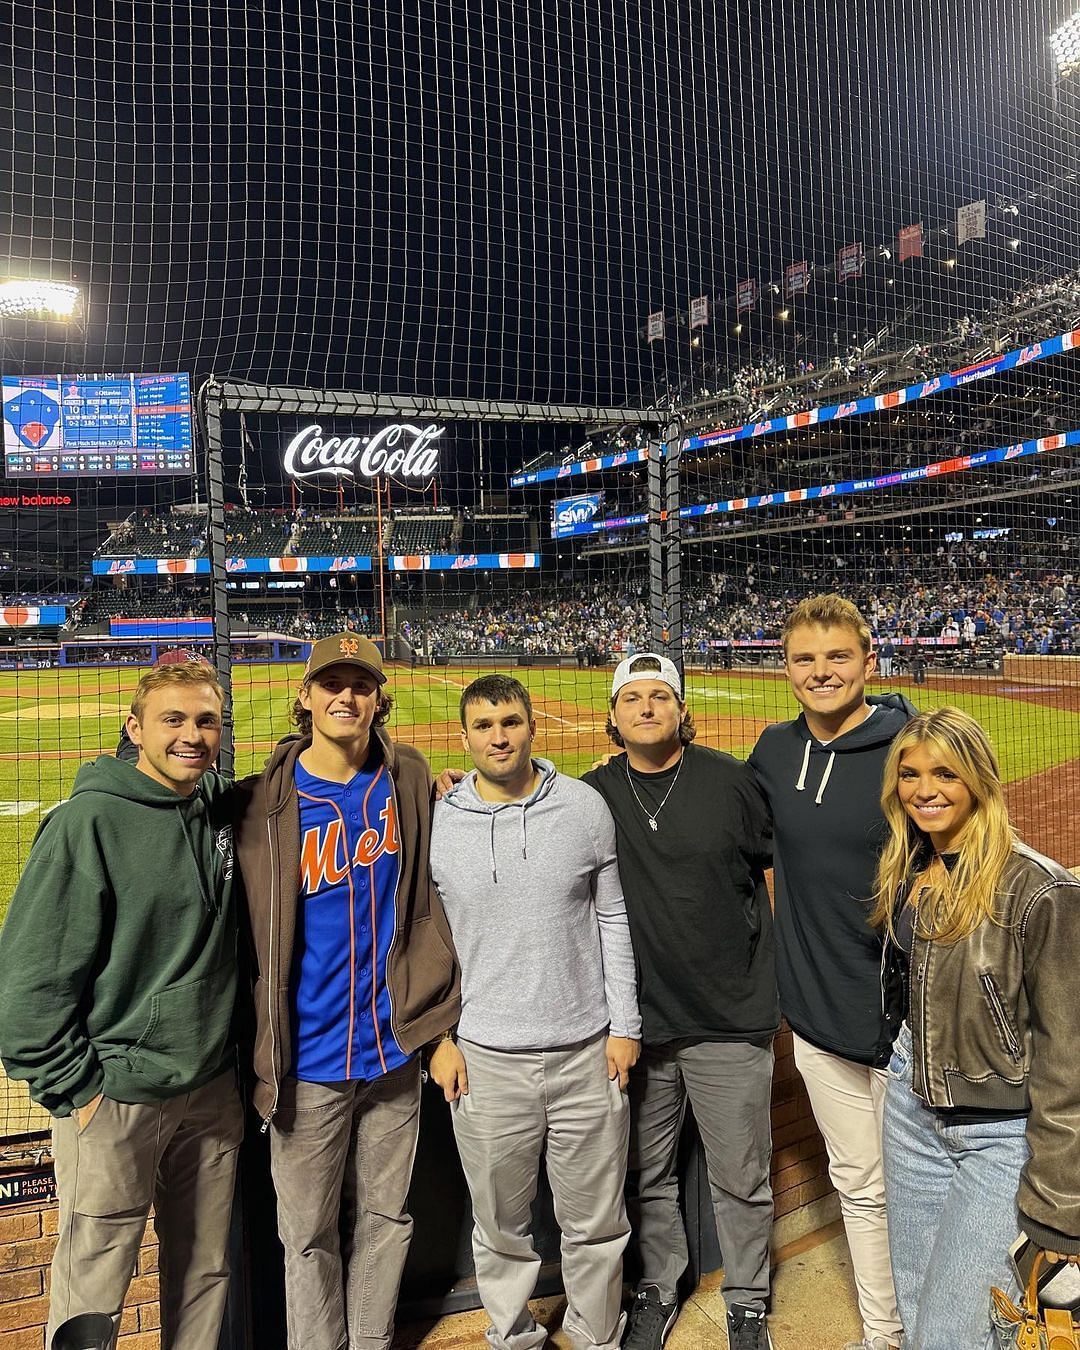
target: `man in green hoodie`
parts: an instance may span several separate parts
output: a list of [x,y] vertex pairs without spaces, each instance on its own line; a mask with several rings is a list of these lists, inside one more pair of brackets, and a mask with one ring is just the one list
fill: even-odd
[[185,664],[157,668],[141,679],[125,727],[139,754],[134,766],[106,755],[80,769],[71,796],[43,820],[0,934],[0,1056],[10,1077],[28,1081],[31,1096],[54,1116],[53,1149],[60,1205],[58,1241],[53,1259],[48,1344],[57,1326],[83,1312],[107,1313],[118,1325],[151,1204],[159,1241],[162,1350],[206,1350],[216,1346],[228,1288],[226,1248],[242,1116],[235,1080],[232,1026],[237,983],[232,839],[219,778],[209,770],[219,750],[223,691],[208,666]]

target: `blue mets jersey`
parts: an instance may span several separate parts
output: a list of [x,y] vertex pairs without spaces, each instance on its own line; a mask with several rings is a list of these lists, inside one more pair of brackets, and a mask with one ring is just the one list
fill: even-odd
[[312,1082],[368,1081],[404,1064],[411,1058],[396,1042],[391,1025],[391,1005],[386,983],[386,961],[395,930],[395,899],[400,867],[400,845],[389,773],[383,763],[373,759],[345,785],[316,778],[297,761],[294,775],[299,796],[301,846],[297,925],[291,979],[294,1072],[300,1080]]

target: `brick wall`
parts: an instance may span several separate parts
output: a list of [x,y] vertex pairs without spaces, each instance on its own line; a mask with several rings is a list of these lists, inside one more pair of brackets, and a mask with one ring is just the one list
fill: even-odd
[[[17,1207],[0,1213],[0,1350],[45,1350],[45,1330],[48,1313],[48,1269],[55,1245],[57,1226],[57,1209],[54,1205]],[[126,1350],[159,1350],[159,1318],[156,1238],[148,1223],[122,1320],[119,1346]]]
[[827,1159],[824,1143],[814,1122],[806,1090],[795,1066],[790,1032],[785,1023],[775,1041],[775,1068],[772,1097],[773,1152],[772,1173],[776,1222],[780,1221],[833,1193],[827,1173]]
[[[775,1042],[775,1072],[772,1096],[773,1153],[772,1171],[775,1206],[777,1246],[836,1217],[822,1208],[832,1194],[823,1142],[814,1124],[806,1091],[794,1065],[790,1031],[784,1025]],[[48,1310],[48,1268],[55,1244],[57,1208],[53,1205],[16,1207],[0,1212],[0,1350],[45,1350],[45,1328]],[[120,1350],[159,1350],[159,1322],[156,1239],[148,1223],[122,1321]]]

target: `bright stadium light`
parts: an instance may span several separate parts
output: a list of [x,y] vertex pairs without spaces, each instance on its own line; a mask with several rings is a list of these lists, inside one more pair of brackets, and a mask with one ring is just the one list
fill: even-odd
[[1080,69],[1080,11],[1062,23],[1050,36],[1049,42],[1055,58],[1059,78],[1065,78],[1074,74]]
[[69,283],[24,279],[8,279],[0,282],[0,318],[39,318],[69,320],[75,317],[81,305],[82,293],[79,287]]

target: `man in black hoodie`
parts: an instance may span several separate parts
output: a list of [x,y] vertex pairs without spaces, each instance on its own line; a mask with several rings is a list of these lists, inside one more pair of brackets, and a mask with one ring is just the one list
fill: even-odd
[[795,720],[770,726],[762,733],[749,761],[769,804],[773,820],[776,956],[781,1009],[792,1029],[796,1061],[828,1151],[831,1178],[840,1196],[864,1328],[864,1340],[848,1350],[885,1350],[899,1344],[900,1329],[890,1271],[881,1158],[881,1118],[888,1061],[903,1009],[883,980],[881,937],[868,923],[877,856],[886,829],[880,806],[883,765],[892,741],[916,710],[900,695],[867,696],[865,686],[875,667],[869,628],[855,605],[837,595],[818,595],[801,602],[789,616],[782,633],[787,674],[802,711]]

